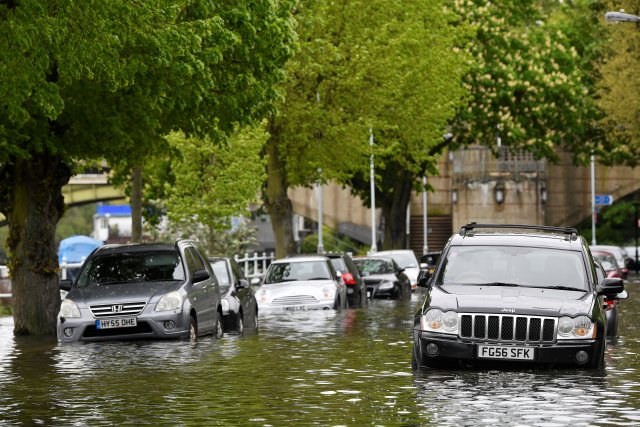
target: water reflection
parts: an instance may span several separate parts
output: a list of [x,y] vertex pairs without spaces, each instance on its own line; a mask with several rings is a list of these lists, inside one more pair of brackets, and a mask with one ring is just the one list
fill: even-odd
[[386,425],[395,426],[497,424],[556,425],[640,424],[640,379],[636,370],[640,351],[640,321],[635,317],[640,299],[633,294],[622,306],[621,337],[607,346],[607,371],[600,373],[581,370],[480,370],[434,371],[413,375],[410,366],[412,317],[420,298],[415,297],[410,301],[372,301],[367,308],[353,310],[300,312],[261,316],[258,330],[240,335],[229,334],[221,339],[206,337],[194,344],[184,341],[111,342],[61,345],[55,342],[15,339],[5,319],[0,320],[0,425],[117,425],[121,424],[150,425]]

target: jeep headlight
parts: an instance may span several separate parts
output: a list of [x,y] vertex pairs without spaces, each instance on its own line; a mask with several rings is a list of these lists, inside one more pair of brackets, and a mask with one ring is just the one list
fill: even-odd
[[183,300],[182,301],[182,297],[178,291],[173,291],[161,297],[159,301],[156,306],[155,311],[165,311],[181,309]]
[[450,334],[457,334],[458,326],[458,313],[454,311],[450,311],[444,312],[438,309],[429,309],[427,313],[421,316],[421,330]]
[[80,318],[81,314],[77,306],[72,300],[68,299],[64,299],[61,304],[59,316],[61,317],[68,318]]
[[561,317],[558,322],[558,339],[574,339],[593,338],[595,331],[595,324],[585,315],[573,318],[565,316]]

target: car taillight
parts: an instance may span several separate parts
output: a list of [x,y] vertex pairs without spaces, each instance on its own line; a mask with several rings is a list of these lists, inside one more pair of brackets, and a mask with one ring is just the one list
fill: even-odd
[[346,285],[354,285],[356,284],[356,280],[355,279],[351,273],[343,273],[342,276],[343,281],[345,284]]

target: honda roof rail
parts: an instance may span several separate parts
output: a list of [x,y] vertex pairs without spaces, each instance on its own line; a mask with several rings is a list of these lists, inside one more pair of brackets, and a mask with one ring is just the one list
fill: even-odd
[[560,233],[569,235],[573,241],[577,239],[577,229],[573,227],[561,227],[537,225],[519,224],[479,224],[475,222],[472,222],[461,227],[459,234],[465,236],[467,232],[478,228],[507,229],[517,229],[536,230]]

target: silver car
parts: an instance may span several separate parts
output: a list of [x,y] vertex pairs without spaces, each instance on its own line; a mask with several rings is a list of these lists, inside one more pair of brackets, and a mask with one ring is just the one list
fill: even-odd
[[109,339],[174,338],[189,338],[195,341],[199,335],[210,334],[222,336],[222,312],[220,291],[209,263],[192,241],[182,240],[172,244],[143,244],[109,245],[99,248],[88,257],[74,282],[67,280],[61,281],[61,288],[69,291],[61,305],[57,320],[57,333],[59,341],[93,341]]
[[417,288],[418,277],[420,270],[417,258],[413,250],[396,249],[398,250],[389,250],[376,252],[369,255],[370,256],[377,256],[390,257],[394,259],[400,268],[404,269],[404,272],[410,280],[412,292],[414,292]]
[[335,270],[329,258],[322,256],[301,256],[281,259],[274,262],[270,265],[264,277],[263,283],[256,296],[260,312],[303,311],[317,309],[339,309],[346,308],[347,300],[346,287]]

